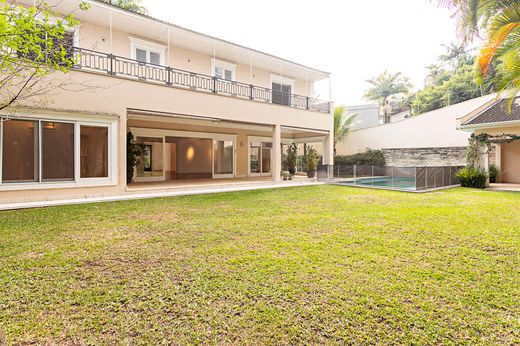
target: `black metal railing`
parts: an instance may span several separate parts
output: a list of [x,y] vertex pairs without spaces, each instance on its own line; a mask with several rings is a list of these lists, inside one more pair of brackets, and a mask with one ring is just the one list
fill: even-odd
[[[331,111],[329,102],[305,96],[287,93],[280,91],[239,82],[226,80],[207,75],[155,64],[141,62],[136,60],[101,52],[75,47],[73,49],[76,61],[75,69],[93,72],[103,72],[113,76],[144,81],[168,86],[221,95],[256,101],[282,104],[295,108],[327,113]],[[279,98],[288,102],[279,103],[275,101]],[[279,97],[273,98],[273,94]]]

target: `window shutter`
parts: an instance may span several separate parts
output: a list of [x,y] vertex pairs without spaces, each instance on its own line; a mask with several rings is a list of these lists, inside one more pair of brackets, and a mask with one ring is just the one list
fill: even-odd
[[229,81],[232,81],[232,71],[230,70],[225,70],[225,79]]

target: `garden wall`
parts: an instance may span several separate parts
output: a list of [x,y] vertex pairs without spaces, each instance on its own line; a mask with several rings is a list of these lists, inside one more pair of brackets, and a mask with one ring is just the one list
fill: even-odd
[[466,163],[466,147],[441,147],[439,148],[406,148],[382,149],[385,157],[386,165],[391,166],[409,167],[418,166],[464,166]]

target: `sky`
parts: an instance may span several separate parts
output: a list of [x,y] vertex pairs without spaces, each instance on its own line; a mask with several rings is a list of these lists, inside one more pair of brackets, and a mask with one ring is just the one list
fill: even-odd
[[[451,11],[438,7],[435,0],[364,0],[360,1],[346,0],[264,0],[260,1],[226,0],[215,1],[205,0],[173,1],[165,0],[142,0],[152,16],[204,33],[332,73],[332,99],[338,104],[354,105],[368,103],[363,96],[369,85],[365,81],[384,71],[401,72],[410,78],[416,89],[422,89],[427,71],[425,67],[432,63],[445,50],[441,45],[457,41],[455,20],[451,16]],[[319,95],[325,99],[329,95]]]

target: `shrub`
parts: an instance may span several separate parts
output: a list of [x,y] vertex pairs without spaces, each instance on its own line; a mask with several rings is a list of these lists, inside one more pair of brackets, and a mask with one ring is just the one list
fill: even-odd
[[489,167],[489,179],[490,183],[496,183],[497,177],[498,176],[500,172],[500,168],[496,165],[495,164],[491,164]]
[[288,146],[285,158],[286,156],[287,169],[292,176],[296,173],[297,153],[297,144],[293,143],[292,144]]
[[382,150],[376,150],[368,149],[364,152],[351,155],[343,156],[335,156],[335,164],[340,165],[366,165],[385,166],[385,158]]
[[304,159],[304,163],[305,165],[306,171],[309,177],[314,177],[314,174],[317,168],[317,165],[319,160],[319,156],[315,148],[311,147],[309,147],[308,149],[307,147],[306,155]]
[[466,167],[461,169],[456,173],[456,177],[460,182],[463,187],[481,188],[485,188],[488,176],[484,169],[480,168],[472,167]]

